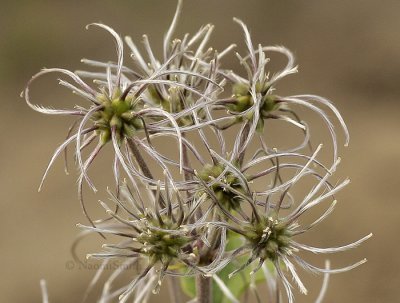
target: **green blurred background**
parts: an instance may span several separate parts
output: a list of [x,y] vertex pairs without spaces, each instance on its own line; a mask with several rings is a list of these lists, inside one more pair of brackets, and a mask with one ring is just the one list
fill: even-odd
[[[351,143],[348,149],[341,148],[342,164],[336,177],[351,177],[352,183],[339,196],[339,203],[336,211],[306,242],[316,246],[337,245],[350,242],[370,232],[375,236],[357,250],[332,256],[332,266],[341,266],[367,257],[369,262],[356,270],[332,277],[327,296],[326,302],[399,302],[400,266],[398,237],[400,212],[398,193],[400,181],[400,84],[400,1],[394,0],[377,1],[373,0],[334,1],[324,0],[233,0],[203,1],[185,0],[184,11],[178,30],[178,37],[187,32],[193,33],[203,24],[211,22],[216,25],[211,44],[220,50],[232,42],[236,42],[243,54],[244,44],[241,30],[232,21],[232,17],[241,17],[249,27],[255,44],[284,45],[294,52],[300,67],[298,74],[287,78],[279,83],[279,94],[314,93],[330,98],[342,112],[351,132]],[[36,191],[43,170],[56,146],[63,141],[70,119],[44,116],[30,110],[19,96],[29,78],[43,67],[62,67],[74,70],[84,68],[79,60],[83,58],[114,60],[115,52],[111,37],[98,30],[84,30],[85,24],[100,21],[112,26],[121,35],[130,35],[139,42],[143,33],[148,34],[155,48],[160,49],[162,36],[170,21],[175,9],[175,1],[156,0],[42,1],[14,1],[0,0],[0,88],[1,96],[0,184],[2,195],[0,218],[0,247],[1,265],[0,302],[40,302],[39,278],[47,278],[52,303],[78,302],[94,270],[67,269],[66,264],[71,258],[69,248],[77,232],[76,223],[85,222],[76,199],[76,175],[64,176],[62,161],[58,161],[42,193]],[[37,87],[34,97],[46,104],[65,106],[74,100],[69,93],[57,88],[56,81],[44,80]],[[309,296],[299,296],[297,302],[313,302],[320,285],[320,279],[301,272],[311,291]],[[101,176],[111,170],[107,163],[103,171],[98,165],[92,172],[100,185],[112,185],[112,180]],[[226,65],[238,68],[232,55],[225,60]],[[92,248],[98,248],[98,238],[92,238]],[[91,202],[91,210],[94,214],[99,206]],[[314,128],[315,136],[328,136]],[[88,198],[95,201],[101,197],[101,193]]]

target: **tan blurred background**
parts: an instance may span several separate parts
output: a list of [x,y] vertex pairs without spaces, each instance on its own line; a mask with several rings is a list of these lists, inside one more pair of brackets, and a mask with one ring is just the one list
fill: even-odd
[[[242,33],[232,21],[233,16],[242,18],[249,26],[255,43],[284,45],[293,50],[300,66],[299,74],[289,77],[279,85],[279,94],[314,93],[331,98],[342,112],[351,132],[351,143],[348,149],[340,148],[343,161],[337,177],[350,177],[353,181],[339,196],[337,211],[306,242],[318,246],[348,243],[370,232],[375,236],[357,250],[332,256],[332,266],[341,266],[367,257],[369,262],[354,271],[332,277],[326,302],[399,302],[400,268],[399,248],[400,190],[400,1],[354,0],[350,1],[304,0],[275,1],[271,0],[235,0],[203,1],[186,0],[178,34],[195,31],[200,25],[210,22],[216,25],[212,43],[219,50],[231,42],[237,42],[243,51]],[[114,47],[110,37],[99,30],[85,31],[86,23],[101,21],[111,26],[123,35],[129,34],[138,42],[144,32],[148,34],[155,48],[161,48],[161,38],[174,13],[175,1],[155,0],[23,1],[0,0],[0,89],[1,95],[0,186],[2,194],[0,218],[0,302],[26,303],[40,302],[39,278],[48,279],[51,303],[78,302],[94,270],[66,269],[66,263],[71,259],[69,248],[78,230],[74,224],[84,221],[77,202],[75,174],[64,176],[61,159],[55,166],[43,192],[36,191],[43,170],[56,146],[63,141],[70,119],[44,116],[30,110],[19,96],[27,80],[42,67],[64,67],[72,70],[85,68],[78,61],[83,58],[115,60]],[[49,82],[44,79],[35,96],[47,104],[67,105],[70,94],[58,89],[55,81]],[[297,302],[312,302],[320,284],[319,279],[305,278],[311,290],[309,297],[299,296]],[[100,177],[102,172],[109,173],[110,168],[108,163],[103,171],[97,168],[92,171],[99,184],[112,185],[112,180]],[[236,63],[231,56],[225,63],[236,68]],[[101,193],[96,197],[90,197],[94,202],[105,194]],[[93,212],[99,207],[90,202]]]

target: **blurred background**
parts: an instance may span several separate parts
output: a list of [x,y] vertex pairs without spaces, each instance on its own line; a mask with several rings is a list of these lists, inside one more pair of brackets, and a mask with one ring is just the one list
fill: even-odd
[[[326,302],[399,302],[400,268],[398,232],[399,232],[400,204],[398,197],[400,177],[400,72],[400,0],[379,1],[369,0],[336,1],[320,0],[297,1],[246,0],[185,0],[183,13],[177,32],[178,37],[187,32],[192,33],[205,23],[212,23],[216,26],[211,43],[219,51],[232,42],[238,43],[238,50],[244,53],[244,42],[241,31],[231,18],[240,17],[249,27],[255,44],[286,46],[295,53],[300,72],[280,82],[277,90],[280,95],[311,93],[321,95],[333,100],[345,118],[351,134],[350,147],[339,149],[343,160],[336,178],[343,180],[348,175],[353,182],[338,195],[339,203],[335,212],[306,242],[312,245],[321,246],[347,244],[373,231],[375,236],[356,250],[331,256],[332,267],[342,266],[366,257],[369,263],[351,272],[332,276]],[[0,183],[2,195],[0,218],[0,256],[1,268],[0,301],[18,303],[41,302],[39,279],[44,278],[48,281],[51,303],[78,302],[95,271],[68,265],[72,259],[69,249],[78,231],[74,224],[86,222],[81,213],[76,194],[76,175],[73,169],[69,176],[64,175],[62,159],[58,160],[42,193],[38,193],[37,188],[43,171],[56,147],[63,141],[70,119],[45,116],[32,111],[19,96],[29,78],[43,67],[63,67],[71,70],[84,69],[79,59],[115,60],[115,48],[110,36],[99,30],[85,30],[85,24],[100,21],[111,26],[122,35],[129,35],[140,44],[142,33],[148,34],[155,49],[161,49],[162,37],[174,14],[176,1],[146,0],[29,1],[25,0],[11,1],[1,0],[0,21],[0,86],[1,98]],[[74,97],[64,89],[59,89],[55,79],[44,79],[35,88],[34,100],[57,106],[67,106]],[[320,286],[320,279],[301,272],[310,290],[309,296],[298,296],[297,302],[313,302]],[[108,163],[103,170],[97,164],[92,171],[99,185],[112,185],[112,178],[102,177],[111,171]],[[99,247],[98,238],[93,238],[93,245],[82,248],[82,254]],[[224,65],[239,68],[233,55],[225,59]],[[95,202],[105,195],[101,192],[95,196],[87,196]],[[313,129],[316,137],[328,135],[318,132],[318,127]],[[100,207],[90,202],[93,214]],[[313,120],[312,114],[304,113],[303,118]]]

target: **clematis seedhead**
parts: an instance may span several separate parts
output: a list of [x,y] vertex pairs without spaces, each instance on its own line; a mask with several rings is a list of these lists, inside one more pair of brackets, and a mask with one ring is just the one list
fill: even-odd
[[292,236],[290,229],[288,229],[286,225],[271,216],[269,217],[262,217],[260,221],[244,228],[246,241],[252,248],[253,253],[259,258],[265,260],[276,261],[281,254],[288,255],[292,254],[290,247],[290,240]]
[[100,136],[100,141],[104,144],[111,140],[111,133],[114,126],[118,139],[121,140],[124,138],[130,138],[134,136],[138,130],[143,130],[143,120],[137,116],[137,113],[143,105],[141,101],[129,95],[125,99],[121,99],[122,92],[117,88],[110,99],[107,95],[99,95],[97,98],[102,106],[103,107],[93,114],[92,119],[97,128],[96,131],[97,135]]
[[[224,164],[217,164],[213,165],[209,164],[206,164],[203,169],[199,171],[198,176],[202,181],[207,182],[213,183],[208,189],[212,193],[207,193],[207,190],[203,189],[200,189],[199,194],[204,193],[214,195],[212,196],[224,207],[229,210],[234,210],[239,208],[242,199],[238,196],[237,192],[243,193],[244,189],[241,182],[237,176],[233,173],[225,170]],[[220,181],[215,181],[218,177]]]
[[[298,241],[298,236],[316,228],[334,210],[336,203],[335,194],[349,183],[348,178],[340,182],[330,181],[340,161],[337,128],[343,131],[346,146],[349,140],[347,127],[340,113],[329,99],[310,94],[287,96],[276,88],[279,82],[298,71],[293,53],[283,46],[255,46],[245,23],[235,18],[244,33],[245,54],[235,53],[245,73],[229,69],[223,59],[237,47],[232,43],[220,52],[208,46],[214,27],[211,23],[201,27],[194,35],[174,36],[184,1],[179,0],[176,12],[163,40],[161,52],[153,51],[148,35],[143,35],[143,52],[131,36],[122,37],[110,27],[101,23],[94,23],[87,26],[104,30],[111,35],[116,45],[116,62],[82,59],[82,63],[100,70],[93,71],[79,70],[75,72],[59,68],[44,69],[32,77],[23,94],[29,107],[43,114],[70,116],[75,119],[64,142],[56,149],[43,176],[41,187],[55,161],[70,145],[74,145],[76,163],[79,169],[78,184],[79,201],[90,225],[77,225],[83,229],[82,235],[99,234],[104,238],[101,250],[86,256],[102,260],[102,266],[90,285],[87,294],[104,273],[103,268],[112,260],[117,259],[128,265],[137,264],[138,272],[128,274],[129,282],[118,288],[115,282],[125,274],[121,267],[113,271],[104,284],[99,302],[147,302],[151,293],[158,293],[164,279],[169,279],[175,295],[181,284],[192,302],[205,303],[220,301],[217,297],[213,301],[211,288],[215,287],[232,302],[240,302],[232,285],[259,297],[255,281],[267,281],[268,302],[279,303],[285,295],[290,303],[294,302],[293,283],[305,295],[307,290],[297,271],[298,266],[312,273],[324,273],[323,287],[316,302],[320,303],[325,293],[329,274],[344,272],[365,263],[365,259],[343,268],[331,269],[329,263],[323,268],[313,265],[303,257],[303,252],[330,254],[354,248],[370,238],[371,234],[346,245],[320,249]],[[113,151],[112,175],[115,191],[108,188],[109,202],[99,201],[106,214],[93,221],[85,208],[83,196],[84,184],[97,191],[88,171],[106,146]],[[58,82],[83,99],[86,105],[71,105],[69,109],[57,109],[36,104],[30,97],[31,83],[48,73],[57,73],[65,77]],[[302,107],[318,115],[328,131],[333,162],[320,161],[321,143],[315,149],[311,143],[311,129],[297,107]],[[286,126],[300,130],[300,139],[277,145],[268,140],[272,137],[285,138]],[[310,209],[325,204],[326,210],[311,224],[304,224],[303,219]],[[275,72],[269,69],[270,53],[284,56],[288,62]],[[314,183],[304,198],[299,198],[294,189],[305,178]],[[277,131],[269,126],[270,120],[280,120],[282,128]],[[126,60],[126,46],[130,54],[130,61]],[[230,279],[236,279],[239,272],[241,279],[230,283]]]

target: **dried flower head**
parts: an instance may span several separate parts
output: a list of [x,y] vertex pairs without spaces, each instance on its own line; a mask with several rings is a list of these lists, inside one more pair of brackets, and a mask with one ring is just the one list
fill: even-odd
[[[80,200],[91,226],[78,225],[86,230],[83,234],[98,233],[109,236],[117,242],[103,244],[103,251],[87,256],[103,259],[103,264],[114,258],[121,258],[128,264],[136,263],[144,268],[127,285],[116,289],[113,282],[124,272],[118,268],[105,282],[99,302],[109,302],[118,297],[120,302],[146,302],[151,290],[158,292],[164,277],[176,276],[186,283],[191,276],[196,276],[200,284],[195,300],[200,303],[211,302],[209,287],[211,278],[223,295],[237,303],[239,294],[229,287],[229,278],[235,279],[237,273],[243,273],[243,288],[252,291],[258,296],[254,278],[262,268],[262,279],[267,281],[271,302],[281,302],[280,283],[284,286],[289,303],[294,301],[289,275],[303,294],[308,293],[296,270],[296,265],[312,272],[325,273],[322,291],[315,302],[320,303],[326,290],[328,274],[346,271],[363,264],[365,260],[341,269],[319,268],[304,260],[300,252],[333,253],[350,249],[368,239],[371,235],[344,246],[329,248],[316,248],[297,242],[297,236],[316,226],[332,212],[336,203],[334,194],[349,183],[347,179],[335,186],[328,180],[339,164],[337,135],[333,122],[323,108],[327,108],[333,113],[344,133],[346,146],[349,139],[347,127],[336,107],[327,99],[313,95],[280,96],[275,92],[276,84],[286,76],[297,72],[293,54],[282,46],[254,46],[246,26],[240,19],[233,19],[243,28],[247,50],[245,57],[235,53],[248,75],[242,76],[221,66],[221,59],[234,48],[234,43],[219,53],[206,47],[214,27],[207,24],[191,37],[187,33],[181,40],[173,37],[184,1],[179,0],[177,10],[163,41],[162,58],[156,58],[147,36],[143,36],[145,55],[142,55],[132,38],[125,36],[125,41],[131,52],[134,67],[128,67],[124,60],[124,44],[122,38],[110,27],[98,23],[90,24],[106,30],[113,36],[117,47],[117,63],[82,59],[83,64],[104,69],[104,72],[78,71],[74,72],[57,68],[42,70],[29,81],[24,93],[27,104],[38,112],[56,115],[70,115],[78,117],[65,142],[57,148],[45,172],[41,186],[55,160],[71,143],[75,143],[75,153],[80,173],[78,185]],[[82,188],[84,179],[94,191],[95,186],[88,174],[88,169],[106,144],[112,145],[114,153],[113,173],[117,188],[115,194],[109,190],[115,209],[100,201],[107,214],[105,219],[94,222],[88,217],[83,203]],[[29,93],[32,82],[40,76],[55,72],[69,76],[74,84],[61,79],[59,83],[90,102],[87,107],[76,106],[72,109],[54,109],[32,104]],[[331,134],[333,159],[332,165],[325,165],[317,159],[323,145],[312,149],[308,124],[300,118],[296,110],[297,105],[318,113]],[[272,146],[264,137],[270,119],[285,121],[302,130],[303,142],[289,148]],[[333,199],[324,213],[312,223],[304,226],[300,224],[306,212],[329,199]],[[267,68],[271,51],[287,56],[287,64],[282,70],[271,75]],[[315,185],[301,201],[296,200],[293,187],[306,177],[312,177]],[[163,138],[177,147],[175,156],[169,155],[153,142]],[[86,160],[81,152],[95,144]],[[92,78],[97,87],[93,88],[83,80]],[[157,164],[158,171],[150,170],[149,160]],[[89,289],[97,282],[103,270],[99,270]],[[232,139],[232,129],[237,131]],[[271,135],[281,136],[281,131]]]
[[[299,252],[306,251],[318,254],[320,253],[327,254],[343,251],[356,247],[367,239],[371,237],[371,233],[361,239],[347,245],[329,248],[318,248],[296,242],[296,236],[303,234],[323,221],[333,210],[337,202],[333,197],[335,193],[348,184],[349,180],[346,180],[336,186],[332,186],[327,180],[329,176],[333,173],[338,162],[336,162],[332,168],[324,176],[314,175],[320,180],[317,184],[307,195],[304,199],[285,216],[280,215],[280,210],[284,197],[290,188],[303,177],[310,173],[305,170],[296,178],[296,182],[283,191],[278,201],[275,205],[268,205],[267,212],[261,212],[254,207],[249,222],[244,222],[234,228],[244,237],[244,245],[232,253],[231,257],[236,257],[249,251],[250,255],[245,263],[231,274],[232,275],[251,265],[254,261],[258,260],[258,264],[252,270],[252,274],[261,268],[266,261],[272,263],[276,271],[286,290],[290,303],[294,300],[289,280],[286,277],[284,271],[288,271],[302,293],[307,295],[307,290],[303,284],[296,271],[294,264],[314,273],[337,273],[350,270],[366,262],[366,258],[350,266],[338,269],[323,269],[312,265],[300,257]],[[329,206],[325,212],[312,223],[305,226],[298,223],[302,216],[312,208],[330,198],[333,198]],[[325,186],[325,191],[319,194],[319,191]]]
[[207,264],[201,262],[199,252],[202,236],[199,228],[195,225],[189,225],[193,220],[193,216],[200,204],[195,202],[192,206],[185,203],[179,192],[174,188],[162,190],[158,187],[155,194],[149,189],[149,196],[152,201],[142,201],[141,196],[131,190],[125,183],[121,189],[122,200],[111,193],[111,200],[116,206],[121,208],[123,213],[112,210],[106,203],[99,201],[107,214],[111,216],[112,220],[101,223],[96,227],[78,225],[90,232],[98,232],[104,234],[111,234],[122,239],[115,244],[107,244],[103,245],[105,252],[87,255],[88,257],[105,259],[114,258],[126,258],[141,264],[146,263],[141,274],[134,278],[132,282],[124,288],[120,296],[121,302],[125,302],[137,289],[140,281],[149,275],[158,275],[158,282],[154,285],[153,292],[157,293],[165,275],[188,276],[196,274],[211,275],[216,272],[215,266],[222,257],[224,249],[224,227],[219,228],[222,244],[216,253],[220,257]]
[[[298,71],[293,54],[286,48],[282,46],[263,46],[259,43],[258,48],[254,47],[247,27],[241,20],[234,18],[234,21],[238,23],[243,29],[248,53],[243,58],[238,52],[236,54],[247,73],[247,78],[244,78],[232,71],[221,70],[221,72],[232,84],[232,94],[231,98],[220,100],[214,104],[218,106],[225,106],[236,119],[232,124],[236,122],[249,121],[251,126],[248,136],[241,149],[246,148],[257,131],[262,135],[264,127],[265,120],[270,119],[277,119],[288,122],[303,130],[307,139],[299,146],[290,150],[293,151],[301,149],[308,143],[307,137],[308,131],[308,125],[301,120],[298,114],[289,107],[292,105],[300,105],[315,112],[320,116],[327,126],[331,134],[333,145],[334,160],[337,160],[337,136],[333,124],[326,112],[312,103],[313,102],[321,104],[329,108],[338,119],[346,137],[345,145],[349,144],[349,134],[345,123],[339,112],[333,104],[328,100],[322,97],[314,95],[300,95],[284,97],[279,96],[274,92],[276,83],[285,77]],[[269,60],[265,55],[270,52],[277,52],[282,54],[287,57],[288,61],[287,65],[280,71],[270,76],[266,68]]]

